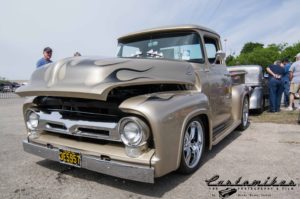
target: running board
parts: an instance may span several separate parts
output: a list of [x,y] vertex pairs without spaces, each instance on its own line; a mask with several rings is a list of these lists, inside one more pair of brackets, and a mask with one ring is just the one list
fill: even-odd
[[218,126],[213,128],[213,137],[216,137],[220,134],[222,134],[222,132],[231,126],[232,126],[233,122],[234,122],[233,119],[228,119],[227,121],[219,125]]
[[225,137],[233,131],[240,125],[241,121],[234,121],[231,126],[230,126],[221,133],[220,133],[213,137],[213,140],[212,145],[215,145],[219,143],[220,141],[224,139],[224,137]]

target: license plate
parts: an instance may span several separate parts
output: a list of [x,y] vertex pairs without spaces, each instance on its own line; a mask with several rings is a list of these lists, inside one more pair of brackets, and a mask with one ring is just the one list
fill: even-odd
[[66,164],[78,167],[82,166],[81,165],[81,154],[79,153],[74,152],[66,150],[60,149],[59,152],[59,158],[60,162]]

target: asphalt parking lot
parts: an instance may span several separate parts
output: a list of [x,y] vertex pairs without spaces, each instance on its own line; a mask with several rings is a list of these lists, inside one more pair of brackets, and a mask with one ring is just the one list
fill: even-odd
[[268,179],[272,180],[276,177],[276,181],[293,181],[296,186],[242,187],[236,187],[236,192],[228,198],[300,198],[300,125],[287,125],[267,123],[251,123],[249,128],[243,132],[235,131],[210,151],[206,156],[200,169],[192,175],[186,176],[174,172],[156,180],[155,184],[147,184],[125,180],[77,168],[71,168],[62,164],[40,158],[23,152],[21,142],[26,136],[21,110],[23,99],[19,98],[0,99],[0,193],[0,198],[65,198],[165,198],[219,198],[219,191],[224,190],[226,186],[207,186],[205,181],[216,175],[220,176],[219,180],[235,182],[238,178],[242,177],[241,182],[259,180],[263,182]]

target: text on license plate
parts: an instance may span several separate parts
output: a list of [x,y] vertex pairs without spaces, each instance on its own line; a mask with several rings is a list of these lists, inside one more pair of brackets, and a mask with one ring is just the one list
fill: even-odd
[[72,152],[73,151],[64,150],[60,149],[59,152],[59,160],[63,163],[64,163],[75,166],[80,167],[81,165],[81,157],[80,153]]

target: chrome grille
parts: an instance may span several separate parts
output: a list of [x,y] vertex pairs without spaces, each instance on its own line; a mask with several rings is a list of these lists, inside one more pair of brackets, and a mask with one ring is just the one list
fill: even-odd
[[115,141],[121,141],[120,136],[117,130],[118,122],[107,122],[93,121],[77,120],[73,120],[65,118],[61,112],[56,111],[46,112],[40,111],[36,111],[39,116],[39,121],[38,130],[63,134],[86,137],[91,138],[108,140]]
[[44,131],[80,137],[84,137],[96,139],[116,141],[121,141],[119,133],[117,131],[118,121],[126,115],[118,108],[119,104],[115,102],[110,102],[95,100],[62,97],[40,96],[35,98],[34,102],[37,106],[37,113],[40,117],[38,129]]
[[118,108],[119,104],[117,103],[102,101],[97,100],[81,99],[77,98],[55,97],[45,97],[41,96],[36,98],[34,103],[38,105],[38,109],[47,112],[58,112],[62,115],[64,119],[76,120],[95,121],[118,122],[125,114]]

